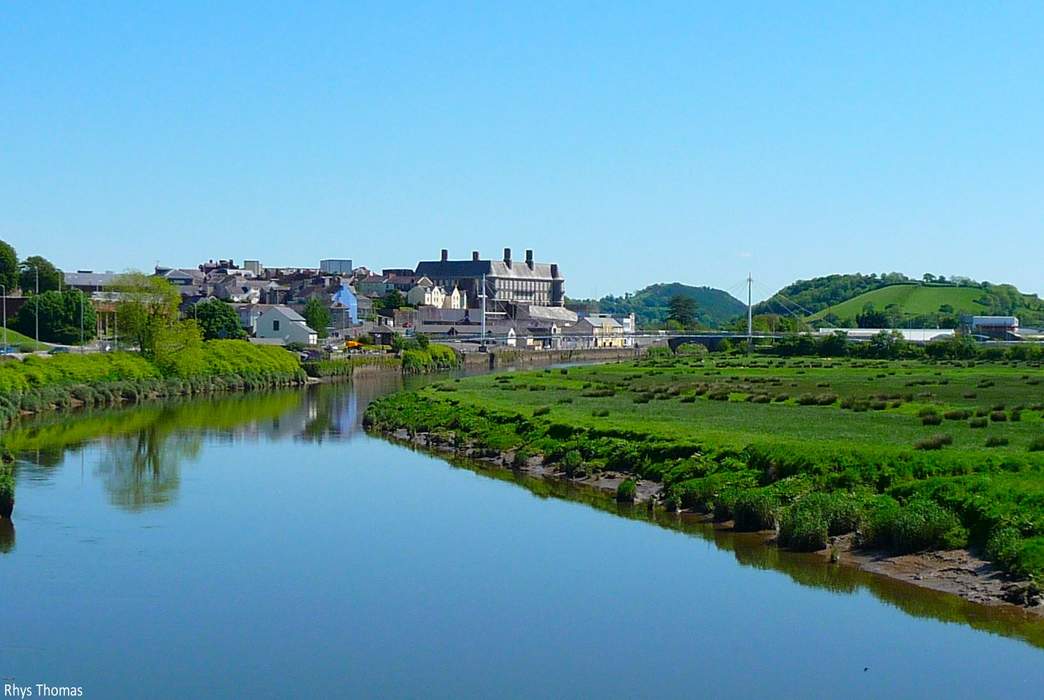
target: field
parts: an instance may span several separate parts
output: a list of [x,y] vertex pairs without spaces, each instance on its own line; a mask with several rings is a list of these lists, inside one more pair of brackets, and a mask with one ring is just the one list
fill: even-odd
[[977,301],[985,295],[982,289],[968,287],[926,286],[913,284],[897,284],[870,291],[829,307],[811,316],[809,320],[817,320],[831,314],[843,319],[854,319],[868,303],[880,311],[893,304],[898,305],[904,315],[920,315],[938,313],[941,305],[951,305],[954,313],[979,314],[988,313],[988,308]]
[[778,528],[784,544],[811,551],[828,545],[828,536],[856,531],[866,545],[903,551],[968,545],[984,547],[995,561],[1021,577],[1044,574],[1044,373],[1038,363],[940,363],[838,359],[710,359],[675,357],[609,365],[482,376],[442,383],[375,402],[366,416],[371,429],[425,431],[494,450],[538,455],[572,473],[612,469],[662,481],[664,504],[709,511],[746,529]]

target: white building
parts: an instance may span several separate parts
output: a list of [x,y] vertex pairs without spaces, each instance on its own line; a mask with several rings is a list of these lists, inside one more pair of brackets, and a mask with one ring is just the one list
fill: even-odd
[[455,287],[451,292],[446,292],[444,288],[432,282],[430,278],[423,276],[417,280],[416,285],[407,292],[407,302],[413,306],[422,306],[456,310],[467,308],[466,294]]
[[273,339],[280,339],[284,344],[291,343],[300,343],[306,345],[318,345],[318,337],[317,332],[308,326],[303,316],[286,306],[272,306],[263,312],[257,319],[255,323],[255,334],[256,338]]

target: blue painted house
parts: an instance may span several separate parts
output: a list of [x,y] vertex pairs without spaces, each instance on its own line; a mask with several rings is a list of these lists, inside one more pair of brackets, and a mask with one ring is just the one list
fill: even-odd
[[340,287],[332,296],[333,302],[347,308],[352,326],[359,324],[358,298],[348,285],[342,283]]

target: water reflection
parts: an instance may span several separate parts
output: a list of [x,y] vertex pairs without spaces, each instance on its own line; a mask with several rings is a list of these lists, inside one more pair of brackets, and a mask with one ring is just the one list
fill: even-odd
[[5,554],[14,550],[16,537],[14,523],[10,520],[0,518],[0,553]]
[[713,541],[717,548],[731,552],[738,563],[744,566],[784,573],[791,581],[805,587],[827,590],[840,595],[852,595],[867,590],[880,600],[912,616],[965,624],[977,629],[1020,639],[1044,649],[1044,618],[1013,606],[988,606],[972,602],[958,596],[916,586],[910,583],[870,573],[851,566],[832,564],[817,554],[797,553],[765,544],[763,535],[755,533],[740,533],[718,528],[691,514],[674,514],[658,511],[651,515],[644,507],[618,503],[613,496],[586,486],[564,481],[547,480],[465,459],[449,458],[439,455],[457,466],[490,478],[514,483],[540,498],[559,498],[579,502],[616,515]]
[[18,455],[15,478],[46,481],[68,454],[94,442],[101,452],[93,471],[101,479],[113,505],[131,511],[166,506],[177,499],[182,464],[197,458],[206,438],[227,443],[287,440],[315,442],[352,440],[362,434],[361,418],[366,406],[375,397],[403,387],[401,376],[385,374],[357,378],[352,385],[320,384],[303,389],[205,398],[183,398],[127,409],[101,409],[78,412],[71,421],[68,415],[50,415],[14,426],[0,438],[0,445]]
[[109,442],[95,472],[102,479],[112,504],[131,511],[166,505],[175,499],[180,482],[180,468],[183,461],[193,459],[198,455],[203,442],[200,435],[165,432],[164,426],[152,426],[131,436],[116,438]]

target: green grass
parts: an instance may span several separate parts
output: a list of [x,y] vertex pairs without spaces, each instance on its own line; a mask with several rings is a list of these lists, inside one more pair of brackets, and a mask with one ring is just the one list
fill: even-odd
[[809,320],[818,320],[832,313],[840,319],[854,319],[867,304],[872,304],[878,310],[883,310],[888,306],[893,304],[898,305],[904,315],[917,315],[938,313],[941,305],[947,304],[953,307],[954,313],[979,314],[988,313],[988,308],[977,301],[985,295],[982,289],[966,287],[925,286],[914,284],[899,284],[885,287],[861,294],[853,298],[826,308],[810,317]]
[[[1044,374],[1038,363],[933,363],[909,361],[657,358],[633,363],[570,368],[566,374],[530,372],[471,377],[454,384],[450,394],[435,386],[378,400],[368,409],[367,422],[371,428],[454,433],[475,444],[495,449],[523,448],[559,465],[574,452],[581,456],[584,470],[616,469],[663,482],[666,495],[688,507],[711,510],[746,527],[770,526],[810,493],[846,493],[856,500],[878,543],[900,550],[971,542],[981,544],[999,527],[1016,527],[1023,540],[1005,568],[1026,575],[1044,574],[1035,537],[1044,537],[1044,451],[1031,449],[1044,437],[1044,394],[1038,381]],[[826,518],[818,508],[793,511],[794,542],[819,543]],[[1021,417],[976,428],[964,416],[1000,411]],[[926,415],[947,416],[939,421],[924,421]]]
[[[8,345],[12,346],[17,350],[24,346],[32,347],[38,350],[43,350],[52,347],[45,343],[38,343],[31,337],[25,335],[10,328],[7,329]],[[0,329],[0,348],[3,344],[3,333]]]

